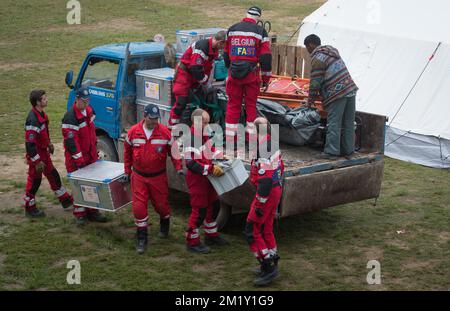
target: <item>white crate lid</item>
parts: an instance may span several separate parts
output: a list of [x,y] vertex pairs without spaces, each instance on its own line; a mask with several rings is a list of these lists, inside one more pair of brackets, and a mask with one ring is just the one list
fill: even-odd
[[124,164],[122,163],[100,160],[97,161],[74,172],[68,174],[68,178],[77,179],[82,179],[95,181],[99,182],[108,183],[124,174]]
[[136,76],[140,76],[154,78],[171,81],[174,77],[174,69],[169,67],[166,67],[162,68],[154,69],[142,70],[136,71],[135,74]]

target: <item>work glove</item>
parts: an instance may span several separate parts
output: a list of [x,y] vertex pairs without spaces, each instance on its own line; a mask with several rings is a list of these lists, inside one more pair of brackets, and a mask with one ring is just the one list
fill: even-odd
[[178,170],[177,173],[177,175],[181,176],[185,176],[185,174],[183,170]]
[[262,217],[263,215],[263,210],[260,208],[255,208],[255,212],[258,217]]
[[54,153],[54,149],[55,151],[54,146],[51,142],[48,146],[48,149],[49,153],[53,155]]
[[267,82],[262,82],[262,86],[263,92],[266,92],[269,86],[269,83]]
[[213,168],[213,173],[212,173],[214,176],[219,177],[224,175],[224,171],[223,170],[220,166],[216,165],[214,165]]
[[120,182],[125,183],[131,182],[130,181],[130,174],[124,174],[120,180]]
[[43,172],[45,168],[45,164],[41,161],[37,164],[36,164],[35,168],[37,173],[41,173]]

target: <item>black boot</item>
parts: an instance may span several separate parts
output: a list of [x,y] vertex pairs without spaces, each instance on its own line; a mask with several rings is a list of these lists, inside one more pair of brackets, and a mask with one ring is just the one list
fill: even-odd
[[35,218],[44,217],[45,215],[45,213],[37,208],[34,208],[30,210],[26,210],[25,213],[26,216],[31,218]]
[[170,218],[166,218],[166,219],[161,218],[160,221],[160,230],[158,234],[158,237],[161,238],[167,238],[169,234],[170,222]]
[[262,263],[262,259],[258,259],[260,258],[257,259],[260,264],[261,265],[257,267],[252,270],[256,276],[260,277],[259,276],[261,275],[262,271],[261,267]]
[[215,236],[213,237],[209,236],[205,236],[205,244],[210,246],[213,245],[220,246],[224,246],[229,245],[229,242],[220,236]]
[[73,205],[73,198],[71,197],[67,197],[67,198],[60,202],[60,203],[64,210],[65,209],[66,209]]
[[103,223],[107,222],[109,220],[106,217],[99,212],[98,211],[96,212],[87,214],[87,217],[89,221]]
[[278,275],[278,266],[275,265],[273,256],[263,260],[261,266],[261,271],[262,271],[259,277],[255,280],[254,284],[257,286],[263,286],[267,285],[273,281]]
[[136,250],[139,254],[143,254],[145,251],[147,247],[148,240],[147,235],[147,229],[143,229],[145,230],[137,230],[137,239]]

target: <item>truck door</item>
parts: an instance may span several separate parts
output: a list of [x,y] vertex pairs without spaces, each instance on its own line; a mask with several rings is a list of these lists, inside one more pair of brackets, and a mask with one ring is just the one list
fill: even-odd
[[82,76],[81,85],[88,88],[90,93],[90,104],[93,108],[96,114],[95,124],[97,128],[100,128],[107,132],[112,138],[117,138],[119,135],[118,125],[119,121],[118,88],[119,90],[118,81],[120,64],[120,60],[107,58],[98,56],[90,56]]

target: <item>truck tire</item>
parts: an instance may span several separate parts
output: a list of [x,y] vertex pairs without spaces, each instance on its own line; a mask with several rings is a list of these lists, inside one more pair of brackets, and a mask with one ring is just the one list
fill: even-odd
[[220,208],[218,214],[216,218],[216,222],[219,230],[221,230],[225,227],[229,220],[231,216],[232,212],[232,206],[227,204],[223,202],[220,202]]
[[102,135],[97,137],[97,149],[99,157],[99,159],[109,161],[118,162],[118,157],[115,146],[112,140],[108,137],[104,135]]

